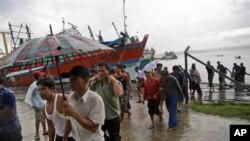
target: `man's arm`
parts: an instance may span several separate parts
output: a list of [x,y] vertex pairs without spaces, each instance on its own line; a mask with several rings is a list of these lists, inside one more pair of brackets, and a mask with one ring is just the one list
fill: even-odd
[[85,117],[83,117],[76,112],[74,108],[70,105],[69,104],[66,100],[64,103],[65,115],[66,113],[66,115],[71,117],[75,119],[81,126],[93,132],[96,132],[98,130],[99,124],[97,124],[93,123],[93,121]]
[[148,86],[146,84],[146,80],[142,83],[144,83],[144,91],[142,104],[144,105],[145,103],[145,101],[147,97],[147,88]]
[[55,135],[55,131],[53,123],[50,119],[49,121],[46,117],[46,119],[48,126],[48,127],[49,141],[54,141]]
[[64,133],[63,137],[63,141],[67,141],[67,139],[72,129],[71,123],[70,120],[66,119],[65,124]]
[[3,110],[0,111],[0,115],[1,119],[9,119],[10,118],[12,113],[14,109],[10,107],[6,106],[5,106]]
[[110,74],[109,79],[111,82],[112,82],[114,91],[116,96],[118,97],[122,96],[123,92],[123,89],[120,82],[117,80],[111,75]]
[[130,78],[129,79],[128,75],[125,75],[125,79],[128,87],[128,93],[131,95],[132,90]]
[[47,119],[45,112],[45,107],[44,105],[42,109],[43,115],[44,115],[48,125],[48,131],[49,137],[49,141],[54,141],[55,135],[55,131],[53,123],[51,120]]
[[156,79],[156,82],[157,86],[155,86],[159,89],[158,90],[154,95],[154,99],[156,99],[160,97],[160,90],[161,92],[160,87],[161,87],[159,79]]

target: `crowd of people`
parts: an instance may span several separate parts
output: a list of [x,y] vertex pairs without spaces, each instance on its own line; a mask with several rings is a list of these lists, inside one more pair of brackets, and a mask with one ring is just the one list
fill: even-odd
[[219,75],[219,87],[221,91],[227,84],[225,80],[226,75],[227,77],[227,73],[228,71],[231,75],[230,77],[235,81],[239,83],[244,84],[245,82],[245,75],[250,75],[250,74],[246,72],[246,69],[243,63],[239,63],[241,64],[239,65],[236,63],[233,64],[232,72],[226,67],[218,61],[217,64],[217,68],[215,69],[210,63],[210,61],[207,61],[206,69],[208,74],[208,81],[210,89],[210,91],[214,91],[213,79],[215,71],[217,70]]
[[[101,62],[95,67],[89,70],[83,66],[74,66],[69,72],[61,74],[62,77],[69,78],[71,91],[67,94],[56,93],[54,80],[47,76],[44,72],[36,71],[33,74],[35,81],[30,85],[24,101],[34,109],[35,117],[35,133],[34,140],[40,140],[39,129],[40,122],[42,124],[43,134],[49,136],[49,141],[121,141],[120,129],[123,125],[123,120],[126,113],[129,120],[132,114],[130,99],[132,96],[132,87],[129,73],[126,70],[126,66],[122,64],[116,64],[113,69],[105,62]],[[159,122],[163,121],[163,111],[164,102],[168,113],[168,127],[167,132],[173,131],[178,125],[177,117],[183,103],[188,103],[189,99],[188,86],[186,82],[189,80],[190,96],[194,95],[197,90],[197,95],[202,95],[202,91],[200,86],[201,78],[199,71],[196,69],[196,65],[192,64],[191,68],[188,73],[179,65],[174,65],[171,72],[159,62],[154,70],[149,68],[141,70],[139,67],[135,67],[136,77],[137,83],[138,99],[137,103],[147,104],[148,112],[151,123],[147,129],[152,129],[156,127],[155,119],[155,115],[159,117]],[[21,141],[22,139],[20,122],[16,110],[16,104],[14,92],[6,88],[2,84],[2,79],[0,79],[0,138],[4,141]],[[232,72],[235,74],[234,79],[239,82],[244,83],[244,78],[247,73],[242,62],[239,67],[235,62]],[[213,80],[214,74],[216,70],[208,61],[206,67],[208,74],[208,79],[210,91],[214,89]],[[219,81],[221,86],[225,84],[225,79],[224,75],[228,69],[218,62],[217,70],[219,71]]]

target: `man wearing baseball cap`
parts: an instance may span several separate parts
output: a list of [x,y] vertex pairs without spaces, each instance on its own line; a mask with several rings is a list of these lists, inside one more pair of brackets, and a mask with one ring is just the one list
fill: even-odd
[[149,113],[152,124],[149,128],[150,129],[151,129],[155,128],[154,115],[158,115],[161,123],[162,121],[162,114],[159,108],[160,100],[160,82],[158,78],[153,77],[152,73],[153,73],[151,69],[148,69],[144,70],[145,75],[146,79],[145,81],[144,79],[144,97],[142,103],[143,104],[145,104],[145,100],[149,101],[148,102],[147,107],[148,105],[148,113]]
[[64,139],[66,141],[71,129],[73,137],[76,141],[104,141],[104,132],[100,129],[104,123],[105,115],[105,111],[104,104],[102,98],[98,94],[94,92],[89,89],[89,81],[90,75],[88,69],[83,66],[74,66],[69,73],[63,73],[61,77],[70,78],[70,84],[72,91],[67,98],[64,104],[65,115],[69,117],[65,122]]

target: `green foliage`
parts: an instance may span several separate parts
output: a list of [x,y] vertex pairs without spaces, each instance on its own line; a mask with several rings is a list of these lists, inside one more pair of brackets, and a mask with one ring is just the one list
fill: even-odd
[[191,103],[187,106],[198,112],[200,112],[213,115],[217,115],[225,117],[235,117],[249,120],[250,122],[250,104],[243,104],[231,103],[227,103],[209,104],[195,103]]

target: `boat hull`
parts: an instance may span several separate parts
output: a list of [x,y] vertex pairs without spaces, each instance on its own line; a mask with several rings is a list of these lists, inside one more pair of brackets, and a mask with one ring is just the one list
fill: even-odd
[[[97,55],[94,55],[90,57],[83,58],[79,60],[75,60],[71,62],[67,62],[62,64],[59,64],[60,73],[67,72],[69,72],[73,66],[80,65],[82,65],[88,68],[92,68],[90,67],[94,65],[96,66],[99,62],[103,61],[107,62],[112,66],[119,63],[125,64],[128,68],[134,68],[138,63],[143,54],[144,49],[149,35],[145,35],[143,41],[135,43],[133,43],[122,46],[113,47],[114,51],[109,52],[109,53]],[[31,71],[25,72],[14,76],[16,81],[16,85],[27,85],[31,84],[34,80],[32,76],[33,71]],[[52,65],[48,66],[48,71],[44,71],[49,74],[49,73],[53,76],[58,77],[58,71],[56,67],[56,65]],[[44,67],[39,70],[43,71]],[[13,76],[8,76],[11,77]]]

